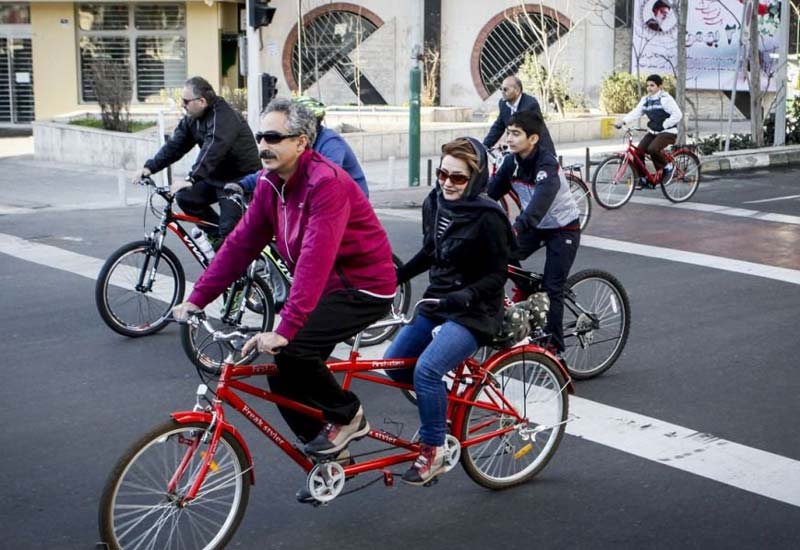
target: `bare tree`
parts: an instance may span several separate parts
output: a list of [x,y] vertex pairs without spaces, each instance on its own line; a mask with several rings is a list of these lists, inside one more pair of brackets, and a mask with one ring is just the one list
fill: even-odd
[[[571,27],[565,31],[558,20],[553,25],[542,0],[535,3],[540,7],[534,14],[525,9],[532,3],[519,0],[517,9],[506,11],[506,20],[513,24],[522,38],[526,35],[522,25],[532,32],[536,41],[541,49],[540,53],[531,52],[526,66],[536,84],[543,114],[547,113],[551,100],[555,99],[553,92],[561,83],[557,79],[564,79],[566,74],[560,59],[568,44],[568,33],[581,24],[588,14],[572,20]],[[558,4],[560,8],[569,13],[572,1],[567,0]],[[563,102],[559,98],[555,103],[559,112],[564,116]]]
[[686,48],[686,38],[688,7],[688,0],[680,0],[676,6],[678,10],[677,50],[676,93],[676,101],[684,116],[679,123],[677,143],[685,143],[686,125],[686,83],[687,71]]
[[429,48],[424,51],[422,58],[423,74],[421,101],[422,106],[435,106],[438,95],[438,86],[437,86],[440,62],[440,52],[434,48]]
[[125,132],[129,131],[130,118],[129,107],[132,96],[132,86],[130,69],[127,63],[120,60],[102,59],[90,64],[90,77],[101,112],[103,127],[108,130]]
[[755,4],[752,9],[752,15],[749,22],[749,32],[748,81],[750,89],[750,111],[751,133],[752,139],[756,147],[762,147],[764,143],[763,130],[763,120],[761,80],[760,38],[758,26],[758,16]]

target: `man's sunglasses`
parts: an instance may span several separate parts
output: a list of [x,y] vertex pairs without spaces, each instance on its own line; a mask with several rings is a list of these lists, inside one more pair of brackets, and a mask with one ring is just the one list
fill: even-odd
[[190,103],[193,101],[201,99],[201,97],[194,97],[196,98],[192,98],[186,99],[187,98],[182,98],[183,106],[186,107]]
[[458,186],[465,185],[469,180],[469,176],[462,174],[452,174],[447,171],[440,168],[436,170],[436,175],[439,182],[443,184],[449,179],[452,184]]
[[278,132],[272,131],[268,131],[266,132],[257,132],[255,135],[256,142],[259,143],[263,140],[268,144],[275,144],[279,143],[288,138],[299,137],[300,134],[282,134]]

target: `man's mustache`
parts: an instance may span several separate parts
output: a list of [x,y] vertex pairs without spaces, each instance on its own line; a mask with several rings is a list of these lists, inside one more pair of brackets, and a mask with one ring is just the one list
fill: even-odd
[[259,157],[263,160],[270,160],[277,159],[277,157],[274,153],[266,149],[259,152]]

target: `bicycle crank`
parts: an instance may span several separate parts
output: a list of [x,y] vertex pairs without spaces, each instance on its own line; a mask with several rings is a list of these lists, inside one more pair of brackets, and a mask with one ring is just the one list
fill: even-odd
[[341,493],[345,483],[345,475],[343,467],[336,461],[315,464],[307,476],[307,488],[311,496],[320,503],[326,503],[331,501]]

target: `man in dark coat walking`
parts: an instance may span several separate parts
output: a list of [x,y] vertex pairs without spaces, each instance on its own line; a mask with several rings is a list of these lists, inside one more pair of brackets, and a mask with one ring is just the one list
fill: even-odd
[[[502,99],[498,102],[499,114],[482,143],[489,150],[498,142],[505,132],[508,121],[512,115],[518,112],[531,111],[542,115],[540,106],[536,98],[523,92],[523,86],[521,80],[517,77],[512,75],[505,78],[501,86]],[[545,129],[545,134],[541,136],[540,148],[552,151],[555,155],[555,148],[549,133]]]

